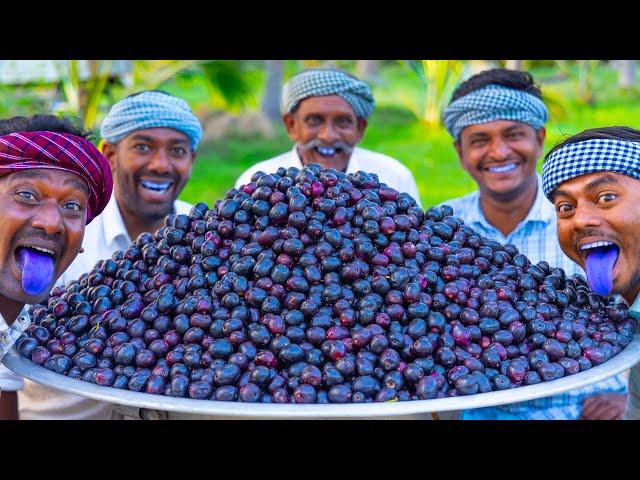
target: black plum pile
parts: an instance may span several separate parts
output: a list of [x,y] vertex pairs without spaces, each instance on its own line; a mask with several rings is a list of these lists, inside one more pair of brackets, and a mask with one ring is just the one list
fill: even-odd
[[330,403],[403,401],[482,393],[544,382],[583,371],[610,359],[630,342],[637,326],[623,305],[607,306],[589,289],[582,277],[565,278],[564,271],[542,262],[534,265],[514,247],[483,239],[444,206],[423,211],[410,196],[381,184],[375,175],[360,172],[349,175],[311,165],[301,169],[280,169],[274,174],[256,173],[249,184],[231,191],[210,210],[204,202],[194,206],[189,215],[168,215],[164,226],[153,235],[146,233],[70,285],[54,289],[47,303],[31,310],[34,321],[18,344],[20,354],[60,374],[104,386],[170,396],[225,401],[289,403]]

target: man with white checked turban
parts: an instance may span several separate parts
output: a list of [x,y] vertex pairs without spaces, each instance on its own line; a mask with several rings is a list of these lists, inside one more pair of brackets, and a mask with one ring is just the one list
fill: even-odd
[[[200,122],[185,100],[160,91],[143,91],[125,98],[113,105],[101,124],[100,131],[102,139],[100,147],[111,167],[114,186],[113,195],[103,212],[86,230],[83,245],[85,252],[76,259],[60,278],[59,283],[67,283],[90,271],[99,260],[108,259],[118,250],[123,250],[143,232],[154,232],[163,225],[166,214],[189,214],[192,204],[176,199],[190,177],[194,160],[202,134]],[[18,393],[21,419],[111,419],[113,408],[110,404],[52,390],[25,380],[24,388]]]
[[276,157],[256,164],[242,174],[236,183],[236,188],[250,183],[253,175],[258,172],[274,173],[280,168],[287,169],[293,167],[300,169],[305,165],[315,163],[324,168],[331,168],[348,173],[363,171],[376,174],[380,181],[402,193],[407,193],[420,203],[416,183],[409,169],[398,161],[388,156],[355,146],[362,138],[367,125],[367,120],[374,110],[375,102],[368,84],[344,72],[333,69],[309,69],[291,78],[283,87],[280,108],[284,125],[290,138],[295,142],[292,150]]
[[[630,326],[636,328],[640,317],[640,131],[627,127],[615,126],[587,130],[566,139],[556,146],[547,154],[542,172],[544,194],[555,205],[559,243],[565,253],[585,268],[588,284],[595,293],[604,297],[620,295],[629,306]],[[628,386],[629,394],[623,418],[640,420],[640,367],[637,363],[630,371]],[[609,419],[616,419],[620,417],[609,401],[601,400],[590,407],[601,412]],[[633,333],[619,332],[613,344],[607,343],[612,349],[619,349],[631,341]]]
[[[562,252],[558,244],[554,209],[545,198],[540,177],[536,172],[537,161],[542,155],[548,115],[540,90],[529,73],[502,69],[493,69],[475,75],[457,87],[448,106],[443,113],[444,124],[451,135],[462,166],[478,184],[478,191],[443,203],[452,207],[454,214],[485,238],[505,244],[512,244],[534,264],[542,261],[552,268],[561,267],[567,275],[582,272],[579,266]],[[524,402],[463,412],[463,419],[577,419],[583,415],[583,401],[590,402],[594,394],[605,393],[624,394],[626,382],[621,375],[605,382],[561,395]]]

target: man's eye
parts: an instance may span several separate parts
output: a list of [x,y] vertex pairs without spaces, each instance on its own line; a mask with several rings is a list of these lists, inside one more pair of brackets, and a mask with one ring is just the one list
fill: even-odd
[[187,154],[188,153],[186,149],[181,147],[177,147],[177,148],[172,149],[172,151],[174,155],[183,156]]
[[306,122],[309,125],[317,125],[321,123],[321,121],[320,117],[316,116],[309,116],[311,117],[307,117]]
[[597,203],[607,203],[612,201],[615,200],[616,196],[616,195],[611,193],[607,193],[602,195],[598,198]]
[[573,207],[569,204],[565,203],[557,206],[557,210],[562,213],[567,213],[571,211]]
[[32,192],[26,191],[20,191],[16,192],[16,196],[18,196],[22,198],[23,199],[33,201],[37,200],[36,196]]
[[69,201],[71,202],[66,202],[63,206],[65,209],[78,212],[83,210],[82,209],[82,205],[78,202],[74,201]]
[[147,145],[145,144],[136,144],[135,146],[134,144],[134,149],[141,151],[147,151],[151,148]]

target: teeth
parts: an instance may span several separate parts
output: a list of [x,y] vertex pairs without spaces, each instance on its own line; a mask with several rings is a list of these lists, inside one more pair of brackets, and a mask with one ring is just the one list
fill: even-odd
[[34,246],[30,245],[25,245],[25,247],[38,251],[54,256],[54,252],[51,250],[44,248]]
[[327,147],[317,147],[318,152],[322,154],[323,155],[333,155],[336,153],[336,149],[335,148]]
[[613,242],[605,241],[597,241],[599,242],[594,242],[583,245],[579,248],[582,250],[585,250],[604,246],[608,246],[613,245]]
[[157,182],[145,181],[141,181],[140,184],[145,188],[156,191],[164,191],[168,190],[172,183],[168,182]]
[[517,166],[518,165],[514,163],[506,165],[497,167],[492,167],[488,168],[489,171],[493,173],[503,173],[508,172],[514,170]]

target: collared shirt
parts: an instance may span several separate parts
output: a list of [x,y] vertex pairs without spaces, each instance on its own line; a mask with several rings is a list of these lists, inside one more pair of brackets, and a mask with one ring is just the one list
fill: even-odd
[[[534,264],[545,259],[552,267],[562,267],[568,277],[575,273],[585,274],[580,266],[567,257],[560,248],[558,239],[555,208],[543,194],[541,177],[537,175],[538,189],[533,205],[524,220],[518,224],[509,235],[505,236],[485,218],[480,202],[480,194],[477,190],[465,196],[442,203],[452,207],[455,215],[463,219],[465,223],[484,237],[505,244],[512,244]],[[466,419],[576,419],[581,416],[583,399],[596,394],[609,393],[624,393],[626,389],[626,379],[623,373],[602,382],[559,395],[523,402],[468,411],[462,417]]]
[[[22,378],[16,377],[20,388],[13,388],[18,391],[20,419],[111,419],[112,407],[109,403],[96,401],[91,399],[46,388],[33,382],[26,380],[22,389]],[[74,261],[58,280],[56,285],[64,285],[73,280],[77,280],[82,274],[92,270],[98,261],[109,258],[118,250],[126,249],[132,241],[128,233],[114,195],[103,212],[86,227],[82,246],[85,252],[78,255]],[[176,214],[188,214],[192,205],[184,201],[176,200],[174,204],[174,210]]]
[[[629,395],[628,395],[626,408],[623,417],[626,420],[640,420],[640,362],[630,369],[628,384]],[[629,308],[629,314],[635,318],[640,322],[640,294]]]
[[[376,174],[380,181],[402,193],[409,193],[420,205],[420,198],[415,180],[410,170],[404,165],[394,158],[355,146],[347,166],[346,173],[354,173],[358,171],[363,171]],[[279,167],[290,168],[288,167],[304,168],[297,150],[298,143],[291,150],[273,158],[254,165],[243,173],[236,182],[235,187],[250,183],[251,176],[258,171],[262,171],[266,173],[274,173]]]

